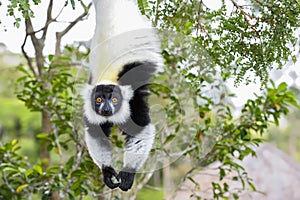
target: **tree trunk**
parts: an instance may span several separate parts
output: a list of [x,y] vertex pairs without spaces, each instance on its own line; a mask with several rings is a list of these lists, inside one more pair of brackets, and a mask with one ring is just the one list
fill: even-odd
[[[49,134],[52,132],[51,119],[50,113],[44,110],[43,112],[42,110],[42,129],[43,133],[47,133]],[[47,145],[42,145],[40,151],[40,157],[42,161],[42,166],[44,170],[49,166],[51,161],[50,154],[47,150]],[[54,191],[53,193],[52,191],[51,198],[49,199],[54,200],[60,200],[59,194],[58,191]]]
[[166,167],[163,168],[163,182],[165,194],[165,199],[167,200],[171,200],[171,190],[172,186],[171,179],[171,175],[170,162],[168,158],[166,158],[164,162],[165,162],[166,166],[165,164]]
[[[40,149],[40,157],[42,161],[42,166],[44,170],[50,165],[50,154],[47,150],[47,145],[42,145]],[[49,134],[52,130],[51,124],[50,121],[50,114],[46,111],[42,111],[42,131],[43,133],[47,133]]]

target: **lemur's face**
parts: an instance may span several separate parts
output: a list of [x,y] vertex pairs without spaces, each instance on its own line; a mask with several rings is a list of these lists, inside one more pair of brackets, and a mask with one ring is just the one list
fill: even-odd
[[97,114],[107,117],[111,116],[119,110],[122,104],[122,100],[123,100],[120,88],[118,86],[114,85],[98,85],[93,89],[92,96],[92,106]]

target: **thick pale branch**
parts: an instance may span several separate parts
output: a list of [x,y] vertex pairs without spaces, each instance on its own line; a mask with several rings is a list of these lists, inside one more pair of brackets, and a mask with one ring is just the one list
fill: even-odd
[[55,56],[58,57],[59,57],[60,53],[61,40],[63,36],[69,32],[76,24],[84,19],[88,14],[90,8],[92,4],[91,2],[86,8],[84,12],[68,25],[64,30],[60,32],[56,32],[56,43]]
[[33,66],[30,59],[27,58],[29,58],[25,50],[25,46],[27,39],[28,36],[30,36],[31,40],[35,50],[35,53],[37,68],[40,76],[41,74],[41,69],[43,66],[43,56],[42,52],[43,48],[44,45],[42,41],[37,38],[35,34],[31,34],[35,32],[34,31],[31,19],[29,18],[25,19],[26,34],[23,45],[22,46],[22,52],[25,57],[26,58],[28,63],[31,66],[29,66],[35,75],[37,75],[33,69]]
[[47,16],[46,23],[43,30],[43,34],[41,39],[44,40],[45,40],[48,28],[51,22],[53,22],[52,15],[53,4],[53,0],[50,0],[49,5],[47,11]]
[[55,21],[57,20],[53,19],[49,21],[48,21],[45,26],[38,30],[33,32],[29,32],[28,35],[30,35],[38,33],[42,31],[44,31],[43,34],[42,38],[44,38],[44,40],[47,32],[47,31],[44,30],[47,29],[49,25],[53,22],[57,22]]
[[31,19],[29,18],[28,17],[25,21],[26,29],[26,34],[30,36],[35,50],[35,53],[37,68],[40,76],[42,73],[42,68],[44,63],[43,60],[43,55],[42,51],[43,51],[44,44],[43,40],[37,38],[35,34],[28,34],[33,32],[35,32],[34,31]]
[[34,31],[28,32],[28,35],[33,35],[42,31],[43,31],[43,34],[41,38],[44,41],[45,40],[48,28],[51,23],[57,21],[54,19],[52,19],[53,2],[53,0],[50,0],[49,5],[47,11],[47,17],[45,25],[40,29],[36,31]]
[[35,35],[34,33],[33,35],[34,31],[33,26],[30,18],[26,18],[28,19],[25,19],[26,35],[27,36],[25,37],[30,36],[34,46],[35,45],[37,44],[37,46],[39,42]]

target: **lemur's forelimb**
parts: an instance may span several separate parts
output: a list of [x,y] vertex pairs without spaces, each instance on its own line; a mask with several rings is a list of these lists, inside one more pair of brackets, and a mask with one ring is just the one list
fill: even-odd
[[119,186],[119,183],[114,183],[112,179],[114,178],[118,179],[118,175],[116,171],[111,167],[112,157],[112,147],[111,143],[109,139],[109,136],[111,132],[111,128],[114,124],[107,122],[101,125],[96,125],[91,123],[87,120],[85,120],[86,126],[86,131],[85,138],[89,153],[93,160],[98,166],[102,171],[103,175],[104,182],[109,188],[113,189]]

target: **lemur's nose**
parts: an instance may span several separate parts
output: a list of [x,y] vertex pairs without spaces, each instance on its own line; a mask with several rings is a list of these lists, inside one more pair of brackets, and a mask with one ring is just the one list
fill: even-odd
[[101,112],[101,115],[105,116],[109,116],[112,115],[112,110],[109,105],[105,104]]

